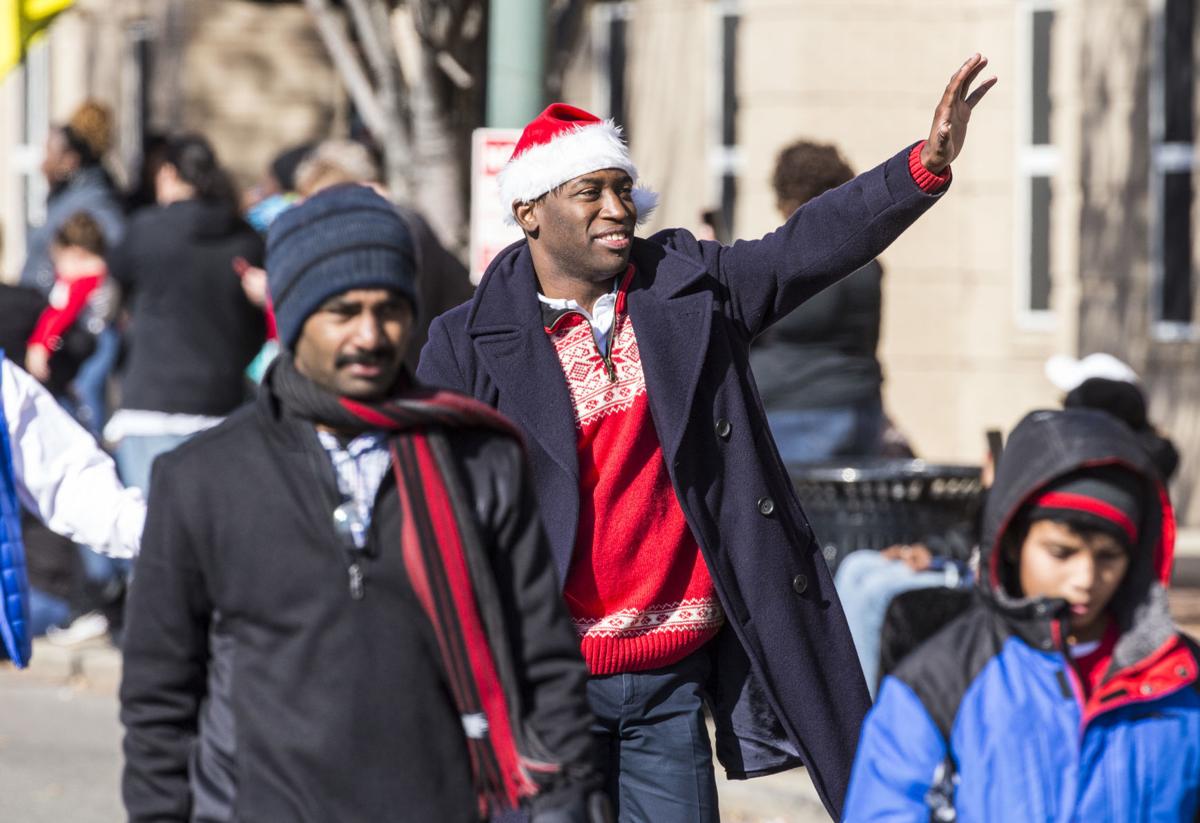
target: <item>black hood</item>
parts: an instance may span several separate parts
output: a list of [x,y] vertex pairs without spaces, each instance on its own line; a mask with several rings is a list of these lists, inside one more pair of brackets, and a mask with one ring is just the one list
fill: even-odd
[[1138,544],[1133,548],[1129,570],[1110,607],[1122,632],[1114,659],[1113,671],[1147,657],[1176,634],[1167,610],[1166,589],[1173,563],[1175,520],[1167,495],[1149,456],[1128,427],[1104,412],[1079,408],[1059,411],[1035,411],[1026,416],[1011,433],[997,470],[984,513],[980,584],[985,596],[1017,623],[1018,632],[1041,647],[1046,648],[1046,630],[1054,628],[1044,618],[1057,621],[1066,614],[1065,600],[1015,599],[1000,586],[1001,566],[1007,562],[998,545],[1024,505],[1048,484],[1082,468],[1114,464],[1134,472],[1142,481],[1142,522],[1138,524]]

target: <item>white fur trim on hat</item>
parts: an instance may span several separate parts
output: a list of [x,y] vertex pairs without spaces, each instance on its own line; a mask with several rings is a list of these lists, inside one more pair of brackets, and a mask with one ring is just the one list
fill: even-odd
[[647,188],[636,187],[638,172],[621,137],[621,129],[611,119],[603,122],[577,127],[557,137],[548,143],[533,146],[509,161],[497,177],[507,223],[515,224],[512,208],[515,203],[531,202],[577,176],[602,169],[617,168],[629,174],[635,184],[632,195],[638,214],[638,223],[643,222],[657,205],[658,195]]

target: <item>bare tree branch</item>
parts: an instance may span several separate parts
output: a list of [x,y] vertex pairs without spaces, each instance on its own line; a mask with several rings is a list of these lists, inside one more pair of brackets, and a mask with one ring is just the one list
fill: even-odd
[[355,105],[367,128],[379,138],[387,131],[386,115],[376,96],[375,91],[347,35],[340,15],[332,9],[328,0],[304,0],[325,46],[340,74]]
[[392,73],[392,63],[395,59],[395,52],[391,45],[390,29],[385,25],[381,31],[375,18],[375,4],[368,5],[364,0],[346,0],[345,5],[349,8],[354,26],[367,61],[371,67],[383,99],[395,94],[395,79]]

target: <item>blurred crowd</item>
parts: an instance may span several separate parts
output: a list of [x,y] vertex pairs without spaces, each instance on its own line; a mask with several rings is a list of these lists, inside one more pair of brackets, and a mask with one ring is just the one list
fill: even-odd
[[[123,484],[145,491],[153,458],[218,422],[248,399],[278,348],[263,266],[265,234],[276,216],[319,191],[348,182],[368,184],[386,197],[376,152],[362,141],[335,139],[283,148],[253,186],[240,192],[204,135],[149,135],[144,143],[140,172],[123,190],[106,167],[115,124],[109,108],[87,100],[48,134],[41,170],[49,187],[44,222],[29,233],[26,259],[16,285],[0,284],[0,350],[46,387],[56,400],[113,455]],[[68,644],[119,632],[129,561],[107,557],[51,532],[27,513],[22,518],[32,582],[32,632]],[[409,352],[413,368],[431,318],[467,299],[473,290],[464,265],[438,241],[422,215],[397,203],[396,208],[413,236],[422,276],[418,284],[421,310]]]

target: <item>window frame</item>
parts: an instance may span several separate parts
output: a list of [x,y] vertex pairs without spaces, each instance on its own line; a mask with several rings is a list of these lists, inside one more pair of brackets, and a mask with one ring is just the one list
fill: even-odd
[[[1200,167],[1196,157],[1196,111],[1197,85],[1193,79],[1192,128],[1191,142],[1167,141],[1164,133],[1166,129],[1166,58],[1167,43],[1166,20],[1167,0],[1150,0],[1152,46],[1150,50],[1149,93],[1148,246],[1150,277],[1150,299],[1147,307],[1153,339],[1160,342],[1200,342],[1200,320],[1196,296],[1200,286],[1196,279],[1197,216],[1200,209],[1196,172]],[[1189,250],[1192,303],[1190,321],[1168,320],[1162,318],[1162,304],[1166,254],[1163,241],[1164,219],[1163,198],[1167,176],[1173,174],[1191,174],[1192,237]],[[1193,11],[1193,64],[1196,60],[1195,37],[1200,15]]]
[[[1018,100],[1014,119],[1016,155],[1015,161],[1013,269],[1016,274],[1015,311],[1018,328],[1025,331],[1046,332],[1054,330],[1058,322],[1055,300],[1054,220],[1058,209],[1054,195],[1062,169],[1062,150],[1054,142],[1054,109],[1049,110],[1050,125],[1049,143],[1033,144],[1034,106],[1034,15],[1040,12],[1051,12],[1057,16],[1061,9],[1060,0],[1019,0],[1016,9],[1016,55],[1020,71]],[[1048,307],[1037,310],[1031,306],[1033,295],[1033,270],[1031,257],[1033,246],[1033,212],[1031,206],[1034,182],[1038,178],[1048,178],[1051,195],[1047,229],[1048,245],[1047,276],[1049,280]],[[1053,100],[1054,58],[1048,60],[1046,83]],[[1054,34],[1051,30],[1051,55],[1053,55]]]

